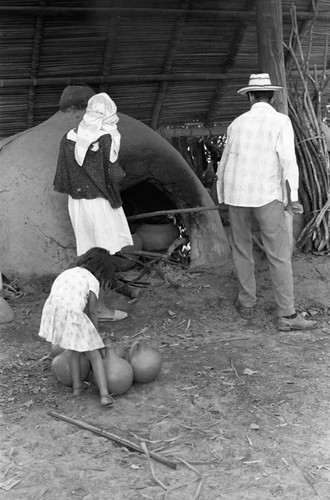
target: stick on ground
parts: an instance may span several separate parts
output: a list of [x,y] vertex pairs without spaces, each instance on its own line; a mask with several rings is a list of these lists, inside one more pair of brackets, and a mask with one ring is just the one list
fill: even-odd
[[[117,435],[100,428],[94,426],[85,422],[74,419],[50,410],[46,413],[51,416],[65,421],[87,430],[125,446],[130,449],[145,454],[145,451],[139,445]],[[172,462],[165,458],[149,450],[149,456],[154,459],[176,470],[177,464],[174,462]]]

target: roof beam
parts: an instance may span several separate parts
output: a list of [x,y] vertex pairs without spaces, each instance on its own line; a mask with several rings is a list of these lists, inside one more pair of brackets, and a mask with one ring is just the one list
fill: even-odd
[[219,80],[229,80],[239,79],[247,75],[244,73],[229,73],[225,74],[221,73],[182,73],[178,74],[145,74],[138,75],[134,74],[105,76],[103,75],[90,76],[72,77],[58,77],[54,76],[50,77],[32,78],[2,79],[0,81],[0,88],[11,86],[15,87],[32,85],[37,86],[60,85],[83,84],[118,83],[125,82],[148,82],[171,81],[196,81]]
[[27,102],[27,128],[33,127],[34,123],[34,112],[35,98],[36,88],[33,84],[33,80],[37,79],[39,64],[39,60],[43,34],[44,20],[43,16],[38,16],[35,21],[35,28],[33,44],[32,49],[31,59],[30,74],[31,77],[28,91]]
[[[179,45],[185,24],[186,16],[182,16],[176,20],[173,33],[171,39],[167,53],[165,59],[163,70],[164,74],[170,74],[173,63],[177,49]],[[164,80],[160,84],[156,100],[153,108],[150,126],[154,129],[157,129],[158,120],[160,115],[164,100],[165,100],[168,83],[168,81]],[[185,0],[182,4],[182,9],[186,12],[190,4],[190,0]]]
[[[139,82],[144,83],[148,82],[171,81],[221,81],[219,80],[228,81],[232,84],[236,82],[239,84],[243,78],[245,79],[251,74],[248,72],[232,72],[228,73],[192,73],[168,74],[154,74],[138,75],[134,74],[105,76],[101,75],[92,76],[70,77],[58,77],[54,76],[50,77],[32,78],[0,79],[0,89],[6,87],[20,87],[32,85],[37,86],[84,84],[116,83],[129,82]],[[324,70],[316,70],[317,75]]]
[[[238,24],[233,34],[230,47],[229,52],[224,65],[224,72],[227,73],[231,70],[234,65],[236,58],[242,43],[245,32],[249,24],[247,20],[241,20]],[[205,124],[208,126],[212,126],[218,116],[219,110],[221,103],[222,99],[226,92],[228,84],[228,82],[220,81],[217,85],[214,96],[205,119]],[[256,0],[247,0],[245,8],[247,12],[255,9]]]
[[[131,14],[135,16],[139,15],[143,17],[148,16],[177,16],[188,15],[195,16],[199,18],[216,18],[224,20],[248,20],[255,19],[256,15],[255,12],[238,11],[228,10],[211,10],[191,9],[186,12],[181,9],[147,8],[103,7],[105,8],[89,7],[58,7],[48,6],[44,7],[38,6],[0,6],[0,13],[4,14],[25,15],[54,15],[58,14],[63,15],[73,15],[89,13],[102,14],[111,13],[115,15],[127,15]],[[297,13],[297,20],[310,20],[314,18],[314,13],[306,11],[301,11]],[[320,12],[317,16],[318,21],[330,21],[330,12]],[[291,21],[290,11],[283,13],[283,20],[287,21]]]
[[112,7],[79,7],[29,6],[24,7],[18,6],[0,6],[0,12],[7,13],[30,15],[53,15],[57,14],[66,15],[85,13],[97,13],[101,14],[110,13],[118,15],[124,15],[131,14],[145,16],[180,16],[186,14],[198,15],[200,17],[219,17],[231,20],[242,16],[251,16],[253,14],[239,11],[227,10],[228,11],[216,10],[192,9],[187,11],[187,12],[181,9],[169,8],[142,8]]
[[[104,51],[101,71],[102,75],[106,76],[110,75],[113,58],[114,53],[116,49],[116,41],[118,30],[118,18],[111,15],[108,27],[107,38]],[[99,89],[100,92],[108,92],[109,82],[104,82],[100,84]],[[118,3],[118,0],[115,1]]]

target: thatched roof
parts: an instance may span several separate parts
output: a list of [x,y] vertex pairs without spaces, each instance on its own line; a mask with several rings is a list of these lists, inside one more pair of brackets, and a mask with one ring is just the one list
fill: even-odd
[[[119,111],[140,120],[155,129],[173,125],[183,125],[198,122],[209,127],[218,123],[226,124],[248,108],[246,100],[235,93],[237,89],[247,84],[249,74],[258,71],[258,53],[255,0],[72,0],[1,0],[0,9],[0,137],[6,137],[43,122],[58,110],[59,100],[64,88],[70,83],[87,83],[97,92],[106,91],[115,101]],[[313,16],[313,3],[320,4],[314,28],[310,64],[322,70],[329,57],[325,52],[330,15],[330,0],[295,0],[299,29],[303,32]],[[284,41],[288,41],[291,30],[291,0],[282,0]],[[328,99],[328,92],[324,92],[324,101]]]

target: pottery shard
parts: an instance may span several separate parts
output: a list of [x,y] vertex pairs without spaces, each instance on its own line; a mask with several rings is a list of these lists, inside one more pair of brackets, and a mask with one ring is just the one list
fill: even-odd
[[15,317],[13,310],[4,298],[0,296],[0,324],[2,324],[9,323],[13,321]]

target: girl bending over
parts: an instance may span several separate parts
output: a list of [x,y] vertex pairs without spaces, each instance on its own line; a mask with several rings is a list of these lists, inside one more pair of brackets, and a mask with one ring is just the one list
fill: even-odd
[[64,271],[56,278],[52,286],[50,294],[44,305],[42,313],[39,336],[54,344],[58,344],[64,349],[71,351],[70,362],[71,375],[73,382],[73,396],[80,396],[84,390],[80,372],[80,357],[83,352],[91,363],[96,383],[99,389],[102,407],[110,405],[114,402],[108,392],[106,377],[101,352],[104,344],[98,332],[98,322],[97,303],[99,295],[100,286],[104,289],[111,284],[114,276],[114,266],[109,252],[103,248],[94,247],[78,258],[76,267]]

